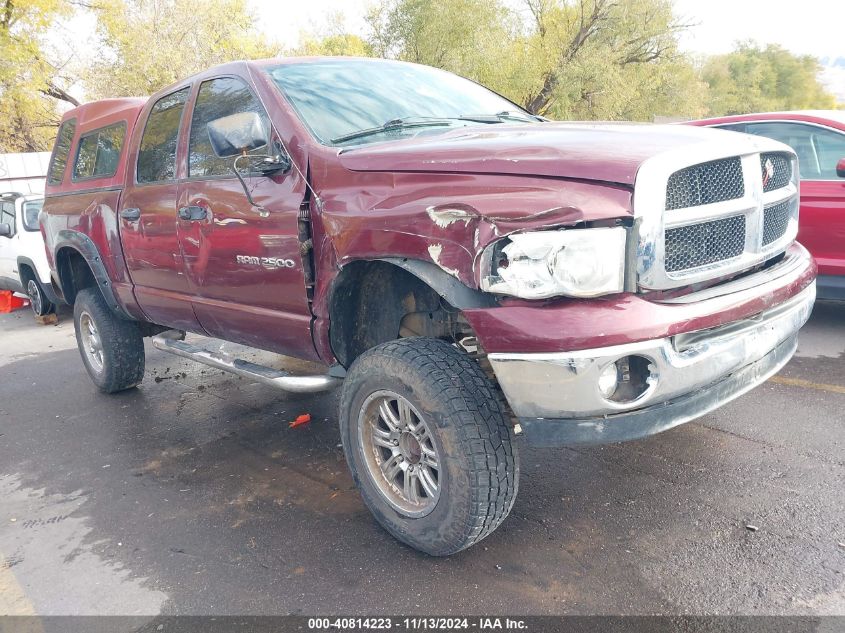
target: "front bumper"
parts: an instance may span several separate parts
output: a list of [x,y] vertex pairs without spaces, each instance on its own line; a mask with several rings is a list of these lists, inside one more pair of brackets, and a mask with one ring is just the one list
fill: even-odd
[[[797,332],[809,317],[815,298],[815,283],[780,304],[750,317],[709,329],[622,345],[560,353],[492,353],[488,356],[500,384],[530,444],[547,446],[608,443],[636,439],[662,431],[705,414],[748,391],[775,373],[790,359],[796,348]],[[648,361],[650,373],[647,389],[636,399],[624,404],[603,398],[598,386],[598,378],[604,368],[622,357],[638,356]]]

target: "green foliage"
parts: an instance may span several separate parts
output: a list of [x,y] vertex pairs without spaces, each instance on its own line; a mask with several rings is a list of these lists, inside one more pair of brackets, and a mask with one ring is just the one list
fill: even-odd
[[372,32],[371,42],[374,52],[381,57],[390,57],[442,68],[483,83],[495,89],[503,83],[502,72],[511,67],[504,48],[517,39],[518,23],[514,15],[496,0],[384,0],[366,16]]
[[502,0],[384,0],[368,15],[372,46],[375,54],[438,66],[483,83],[536,113],[556,118],[650,120],[656,115],[697,116],[704,112],[705,85],[696,77],[691,62],[678,52],[676,35],[682,27],[674,20],[671,0],[524,0],[526,12],[521,13]]
[[702,68],[702,77],[709,87],[708,109],[711,115],[735,114],[770,111],[804,109],[828,109],[836,107],[835,98],[827,92],[818,80],[818,74],[821,69],[817,59],[807,55],[800,56],[792,54],[778,45],[770,44],[763,48],[751,42],[746,42],[738,45],[736,50],[728,54],[710,57]]
[[326,36],[322,38],[306,37],[299,47],[290,52],[291,55],[304,56],[339,56],[370,57],[374,56],[372,45],[356,34],[340,33]]
[[[396,58],[444,68],[488,86],[534,112],[558,119],[653,120],[655,116],[684,117],[755,111],[835,107],[835,100],[818,81],[819,63],[814,57],[794,55],[776,45],[740,44],[734,52],[707,59],[697,67],[678,50],[678,33],[685,27],[674,17],[672,0],[379,0],[367,15],[368,33],[363,37],[345,32],[340,15],[331,16],[322,34],[304,34],[300,45],[288,54],[374,56]],[[50,54],[49,35],[51,27],[74,14],[74,7],[95,13],[101,45],[93,59],[83,60],[81,75],[88,99],[152,93],[195,72],[235,59],[269,57],[279,52],[258,30],[245,0],[128,0],[0,0],[0,151],[32,151],[49,149],[55,134],[60,101],[76,102],[61,86],[67,85]]]
[[674,19],[670,0],[628,0],[621,2],[606,0],[583,0],[576,2],[549,0],[528,0],[536,26],[530,37],[530,50],[542,63],[536,85],[524,98],[524,105],[530,110],[557,118],[652,120],[656,115],[695,116],[703,111],[704,88],[696,78],[689,60],[678,52],[677,35],[683,27]]
[[55,99],[48,95],[61,92],[54,82],[55,68],[47,61],[44,51],[44,33],[53,20],[68,12],[66,5],[58,0],[0,0],[0,59],[4,60],[0,66],[0,152],[39,151],[48,150],[55,135],[58,116]]
[[88,94],[93,98],[150,94],[173,82],[217,64],[234,60],[272,57],[278,50],[256,33],[254,16],[247,10],[246,0],[207,0],[199,7],[194,0],[103,0],[97,5],[98,31],[103,44],[97,61],[84,79]]
[[371,57],[376,55],[372,45],[361,37],[357,35],[345,32],[343,15],[339,13],[329,14],[325,25],[320,33],[302,33],[300,45],[293,49],[284,52],[287,56],[340,56]]

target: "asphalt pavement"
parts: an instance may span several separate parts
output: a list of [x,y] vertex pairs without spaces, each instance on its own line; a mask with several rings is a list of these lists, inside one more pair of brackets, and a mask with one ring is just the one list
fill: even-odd
[[[487,540],[451,558],[430,558],[399,544],[375,523],[353,487],[339,444],[335,395],[290,396],[147,347],[147,375],[141,387],[112,397],[97,393],[82,367],[68,314],[55,326],[38,325],[27,309],[0,316],[0,614],[467,614],[845,614],[845,305],[817,304],[794,359],[778,376],[726,407],[697,421],[641,441],[602,447],[522,450],[520,493],[510,518]],[[290,429],[290,421],[310,413],[311,424]],[[304,364],[290,360],[286,365],[304,371]]]

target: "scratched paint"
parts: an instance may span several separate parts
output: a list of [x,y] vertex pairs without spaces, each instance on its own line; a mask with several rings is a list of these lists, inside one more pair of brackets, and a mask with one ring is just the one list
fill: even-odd
[[430,206],[425,210],[428,215],[437,226],[444,229],[456,222],[463,222],[467,227],[471,221],[480,217],[476,214],[472,214],[468,209],[447,206],[441,207]]
[[459,277],[459,274],[457,270],[449,268],[441,263],[442,245],[440,244],[435,244],[428,247],[428,252],[433,262],[439,266],[443,270],[452,276]]

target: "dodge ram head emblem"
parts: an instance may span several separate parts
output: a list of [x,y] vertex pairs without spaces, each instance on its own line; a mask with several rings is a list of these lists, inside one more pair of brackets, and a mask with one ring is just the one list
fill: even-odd
[[290,268],[294,268],[296,264],[295,264],[294,260],[290,259],[271,257],[262,257],[242,255],[237,255],[236,260],[238,264],[243,264],[256,266],[260,266],[267,269]]
[[762,182],[764,189],[771,178],[774,174],[774,166],[771,159],[767,159],[763,167]]

